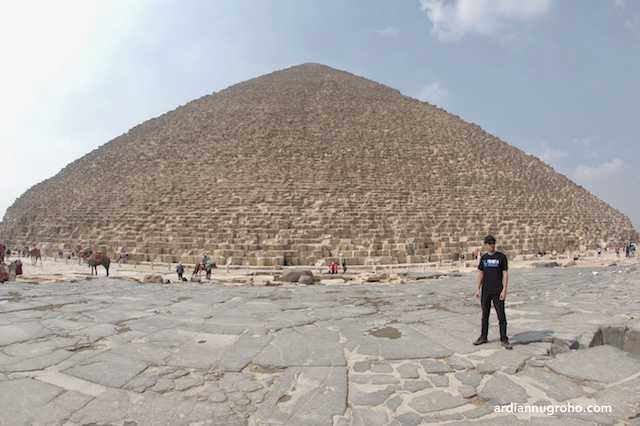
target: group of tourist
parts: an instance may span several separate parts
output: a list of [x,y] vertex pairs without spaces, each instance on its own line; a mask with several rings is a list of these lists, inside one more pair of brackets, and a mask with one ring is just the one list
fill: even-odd
[[[337,261],[332,261],[330,265],[329,266],[329,273],[332,275],[338,274],[339,265]],[[345,259],[343,259],[341,264],[343,273],[347,273],[347,264]]]
[[[211,278],[213,271],[217,266],[213,260],[209,257],[207,253],[204,253],[202,258],[199,264],[196,264],[193,272],[192,277],[198,276],[201,271],[205,271],[206,280]],[[180,261],[176,267],[176,273],[179,281],[187,281],[186,277],[184,277],[185,269],[184,265]]]

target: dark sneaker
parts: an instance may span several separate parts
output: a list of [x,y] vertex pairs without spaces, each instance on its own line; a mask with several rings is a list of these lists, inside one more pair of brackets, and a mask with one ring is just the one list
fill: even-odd
[[473,345],[477,345],[476,346],[484,344],[488,342],[488,340],[481,337],[475,341],[474,340]]
[[501,344],[504,348],[508,350],[512,350],[513,348],[513,347],[509,341],[507,340],[503,341],[502,340]]

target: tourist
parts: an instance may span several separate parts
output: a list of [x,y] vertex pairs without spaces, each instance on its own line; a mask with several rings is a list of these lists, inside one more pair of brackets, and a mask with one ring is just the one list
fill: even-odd
[[488,342],[488,333],[489,319],[492,302],[498,316],[501,342],[504,349],[512,349],[507,336],[507,323],[505,309],[505,302],[507,295],[509,278],[508,271],[508,261],[507,256],[496,250],[496,239],[490,235],[484,238],[484,244],[486,252],[481,258],[479,262],[475,296],[481,300],[482,313],[481,332],[481,336],[472,344],[480,345]]
[[208,261],[205,266],[206,270],[206,277],[207,279],[211,279],[212,270],[214,266],[213,262],[209,261]]
[[183,281],[184,267],[182,263],[181,262],[177,264],[176,271],[178,278],[179,281]]
[[346,259],[344,259],[342,261],[342,265],[343,273],[344,275],[347,271],[347,266]]
[[201,263],[203,267],[207,267],[206,266],[209,261],[209,258],[206,252],[205,254],[204,252],[203,256],[202,261]]
[[602,255],[602,248],[598,247],[597,250],[597,257],[601,257]]

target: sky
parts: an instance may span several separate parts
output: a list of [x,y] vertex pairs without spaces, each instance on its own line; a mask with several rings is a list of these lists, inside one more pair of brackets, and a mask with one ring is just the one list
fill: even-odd
[[201,96],[272,71],[307,62],[321,63],[384,83],[407,95],[435,104],[543,160],[624,213],[640,228],[640,209],[638,161],[640,154],[640,0],[370,0],[366,1],[226,0],[62,0],[56,1],[0,0],[0,172],[0,216],[26,189],[55,174],[67,164],[140,123]]

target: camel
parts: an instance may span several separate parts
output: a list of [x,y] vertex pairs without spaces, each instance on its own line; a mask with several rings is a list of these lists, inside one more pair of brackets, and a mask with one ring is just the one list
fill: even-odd
[[109,270],[111,259],[107,256],[100,253],[96,253],[86,258],[87,262],[91,269],[91,274],[94,275],[94,271],[96,276],[98,275],[97,266],[101,265],[105,268],[107,278],[109,275]]
[[30,256],[32,260],[34,267],[37,263],[39,259],[42,266],[42,260],[41,253],[40,249],[36,248],[32,248],[30,251]]

